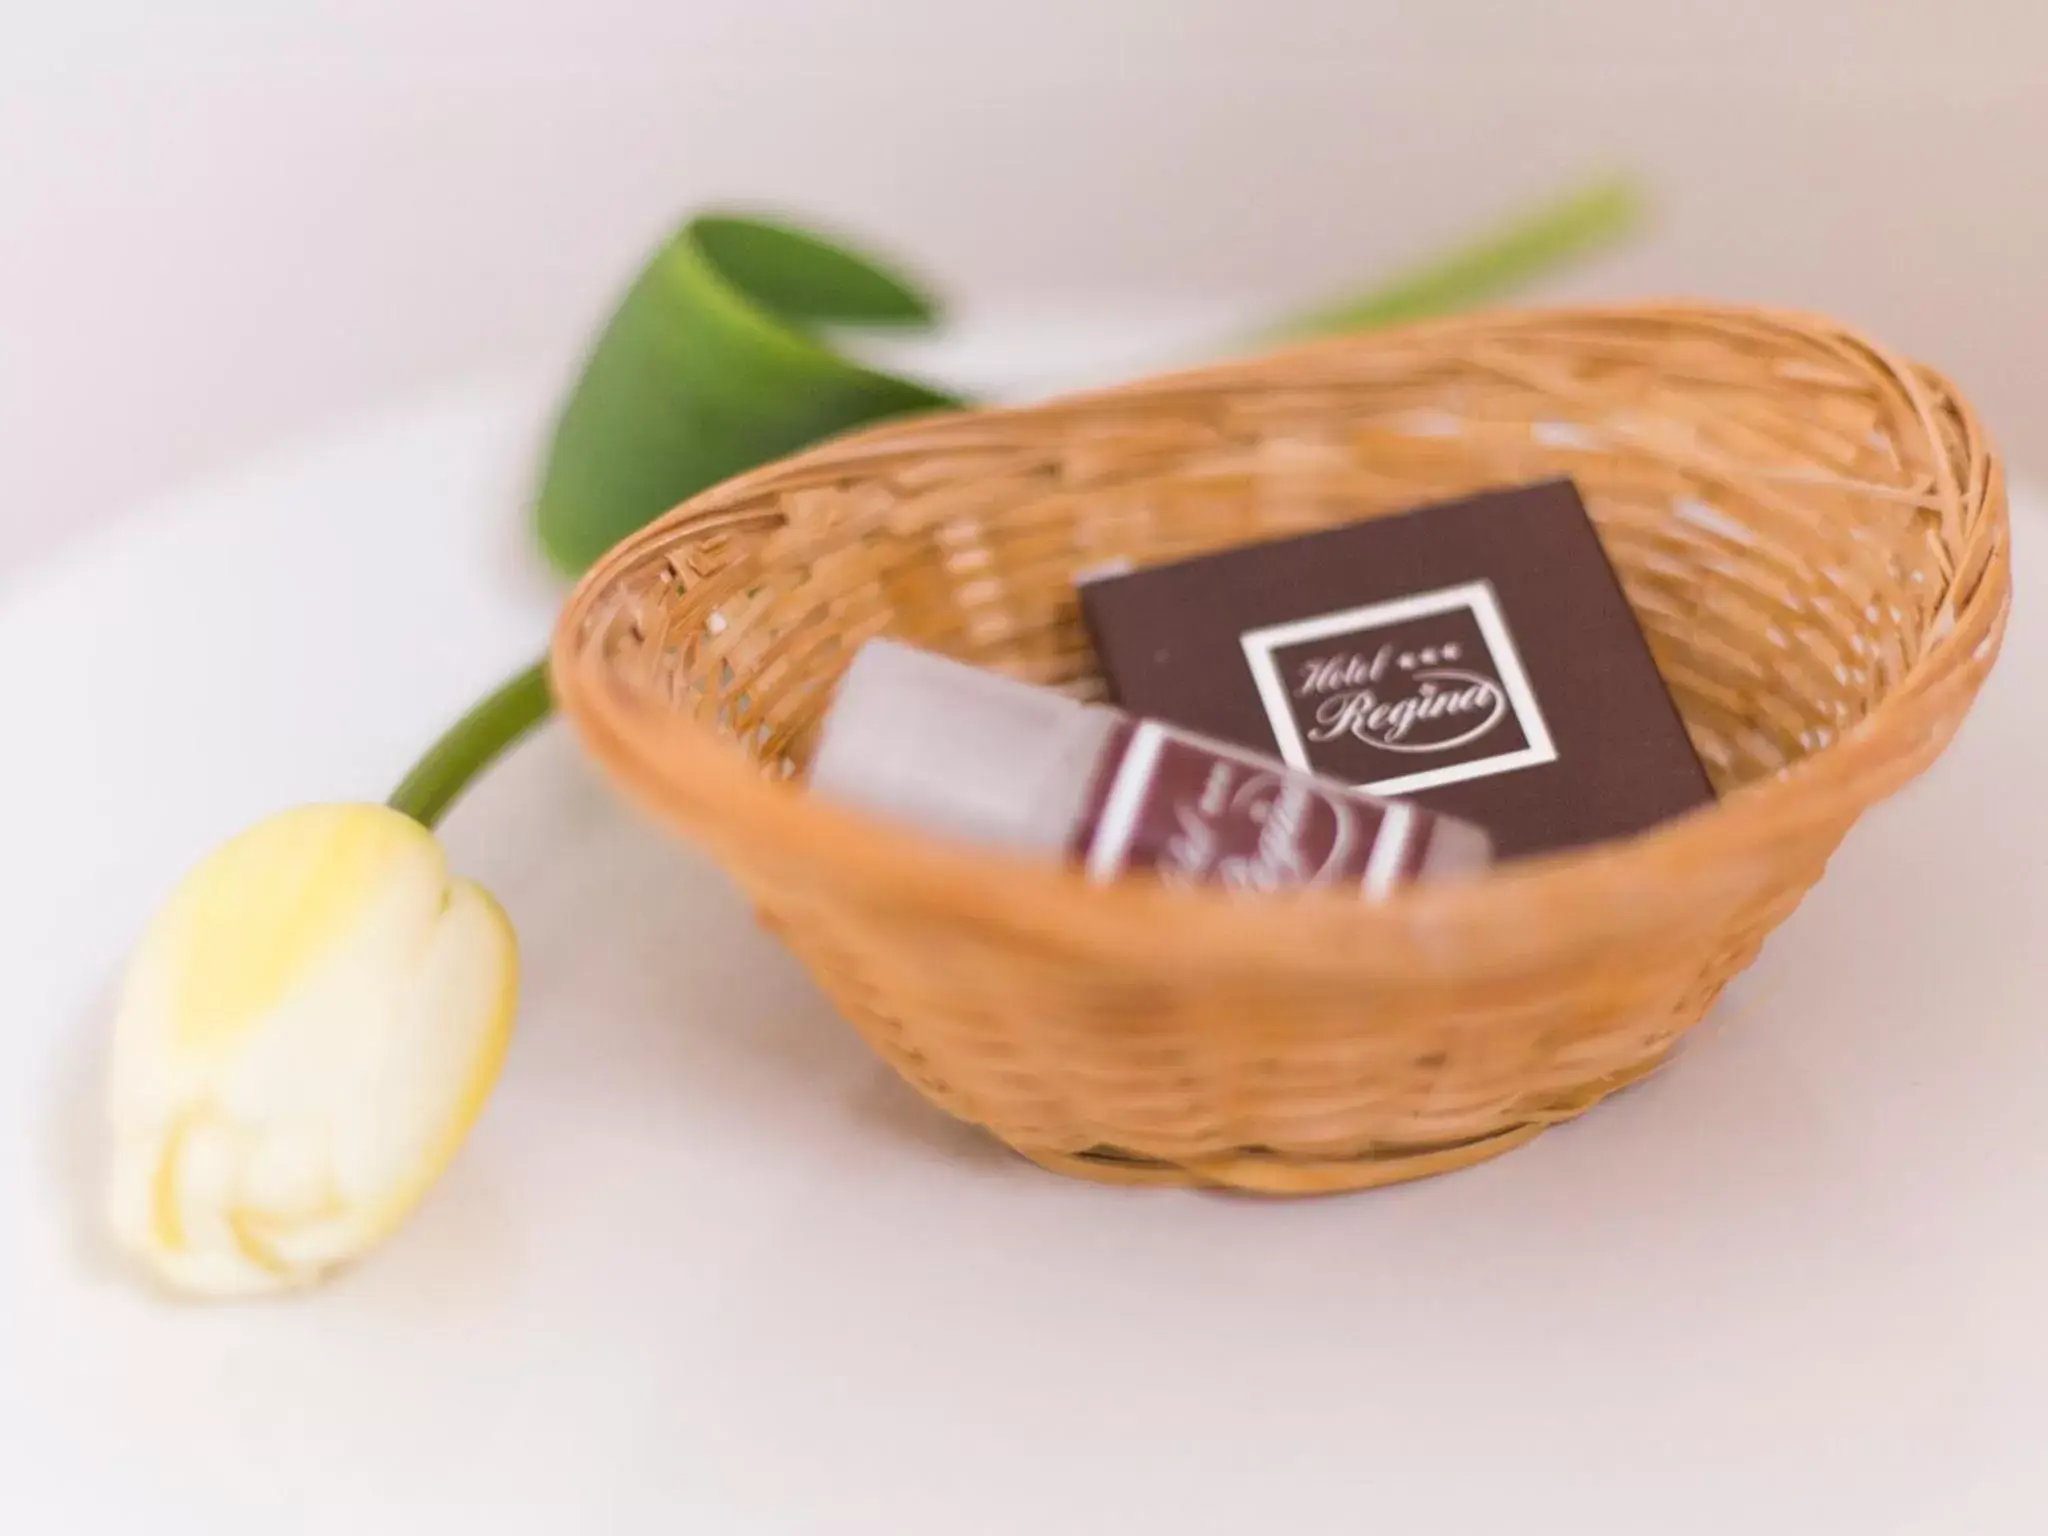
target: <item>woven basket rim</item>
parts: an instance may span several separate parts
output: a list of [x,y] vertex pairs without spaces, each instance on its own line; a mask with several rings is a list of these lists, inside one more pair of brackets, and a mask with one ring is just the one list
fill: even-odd
[[[765,777],[738,746],[629,688],[581,645],[590,609],[623,578],[653,562],[684,528],[698,534],[753,521],[740,507],[763,488],[838,477],[851,465],[970,445],[979,426],[1097,414],[1119,402],[1231,388],[1250,373],[1337,360],[1352,377],[1369,364],[1371,337],[1339,337],[1028,404],[921,415],[842,436],[699,493],[618,546],[588,571],[562,612],[551,652],[552,685],[566,713],[636,802],[718,852],[744,847],[747,859],[803,867],[810,878],[871,903],[1005,930],[1017,939],[1133,962],[1148,957],[1210,974],[1270,970],[1277,939],[1293,971],[1326,953],[1330,972],[1470,973],[1475,945],[1504,965],[1626,944],[1680,947],[1694,939],[1703,868],[1740,866],[1753,852],[1787,839],[1838,835],[1847,820],[1912,776],[1895,742],[1933,732],[1951,704],[1942,683],[1962,659],[1996,649],[2010,604],[2002,464],[1987,448],[1976,456],[1984,483],[1945,487],[1983,504],[2000,523],[1988,563],[1945,632],[1926,645],[1903,677],[1852,727],[1773,774],[1736,787],[1716,803],[1630,839],[1516,862],[1473,881],[1407,890],[1373,906],[1338,893],[1305,892],[1248,904],[1218,892],[1172,890],[1145,878],[1096,885],[1066,867],[956,845],[806,794],[799,784]],[[1485,311],[1373,333],[1411,345],[1433,336],[1696,321],[1823,337],[1879,363],[1900,380],[1930,438],[1939,441],[1938,411],[1960,417],[1967,441],[1983,447],[1985,434],[1968,402],[1942,378],[1827,318],[1796,311],[1666,300],[1651,303]],[[1553,921],[1539,941],[1519,946],[1498,915],[1540,901]]]

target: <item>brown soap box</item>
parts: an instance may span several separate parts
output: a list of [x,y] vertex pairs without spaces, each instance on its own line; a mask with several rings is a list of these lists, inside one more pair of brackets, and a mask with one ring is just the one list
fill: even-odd
[[[1656,1067],[1797,903],[1861,813],[1929,767],[1950,740],[1995,660],[2010,602],[2009,542],[2002,467],[1968,402],[1939,374],[1826,319],[1706,304],[1480,315],[1357,336],[1023,409],[954,413],[845,437],[707,492],[623,543],[586,575],[559,622],[551,667],[556,696],[595,760],[645,811],[709,850],[871,1047],[925,1098],[1053,1169],[1089,1177],[1296,1193],[1365,1187],[1461,1167],[1514,1147]],[[1560,474],[1579,485],[1721,799],[1644,833],[1366,904],[1336,892],[1253,900],[1129,879],[1097,884],[1055,864],[938,840],[807,792],[802,775],[838,682],[863,640],[881,633],[1082,697],[1100,690],[1073,594],[1078,573],[1127,556],[1139,567]],[[1642,670],[1582,690],[1608,714],[1579,721],[1497,566],[1447,568],[1346,602],[1494,581],[1563,773],[1625,718],[1605,701],[1652,682]],[[1678,808],[1697,784],[1682,760],[1632,821]],[[678,998],[678,1028],[720,1028],[700,998]],[[1566,808],[1544,834],[1592,835]],[[1261,625],[1322,608],[1277,602]]]
[[1129,711],[1240,744],[1380,796],[1399,796],[1486,827],[1502,857],[1579,847],[1629,835],[1712,801],[1714,794],[1575,487],[1562,479],[1083,582],[1081,602],[1112,700]]

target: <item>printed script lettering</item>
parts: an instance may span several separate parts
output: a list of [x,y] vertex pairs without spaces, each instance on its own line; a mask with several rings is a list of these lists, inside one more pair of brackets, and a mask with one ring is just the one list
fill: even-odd
[[1203,881],[1218,861],[1220,838],[1215,822],[1228,808],[1234,772],[1232,764],[1218,761],[1211,767],[1199,799],[1192,805],[1183,800],[1172,805],[1175,827],[1168,839],[1158,867],[1162,876],[1174,880]]
[[1174,826],[1157,865],[1162,876],[1177,882],[1215,881],[1230,889],[1261,892],[1317,883],[1332,871],[1343,872],[1359,832],[1353,808],[1297,777],[1258,771],[1244,772],[1226,761],[1212,766],[1199,797],[1173,803]]
[[[1313,658],[1301,664],[1295,698],[1316,700],[1307,739],[1321,744],[1347,735],[1382,750],[1401,752],[1441,752],[1464,745],[1488,733],[1508,713],[1505,692],[1493,677],[1439,663],[1458,658],[1458,647],[1403,654],[1396,669],[1394,646],[1384,645],[1370,658],[1355,652]],[[1395,694],[1386,686],[1391,668],[1413,689]]]

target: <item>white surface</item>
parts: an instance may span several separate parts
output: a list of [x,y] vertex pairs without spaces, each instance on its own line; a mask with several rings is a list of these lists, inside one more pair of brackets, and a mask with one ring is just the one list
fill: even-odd
[[659,234],[706,199],[759,200],[846,225],[902,252],[976,310],[1084,290],[1127,297],[1236,293],[1265,306],[1369,278],[1557,185],[1620,162],[1645,173],[1664,209],[1653,236],[1612,264],[1573,277],[1572,291],[1708,293],[1833,309],[1957,373],[2012,439],[2048,415],[2038,327],[2048,210],[2039,146],[2048,140],[2048,8],[2032,0],[1288,0],[1045,0],[1008,6],[933,0],[0,0],[0,571],[115,512],[346,412],[465,373],[573,352]]
[[[289,1304],[203,1311],[166,1304],[105,1267],[90,1235],[93,1081],[110,980],[129,935],[180,869],[240,823],[298,799],[376,795],[439,723],[540,645],[554,597],[523,560],[517,513],[540,394],[511,384],[448,397],[166,509],[44,571],[0,603],[0,661],[13,729],[0,770],[0,1530],[17,1533],[698,1532],[1057,1533],[1401,1531],[2035,1533],[2048,1488],[2038,1437],[2048,1418],[2048,1031],[2042,1028],[2048,852],[2048,628],[2027,600],[1985,704],[1933,778],[1859,828],[1826,881],[1671,1071],[1525,1150],[1464,1175],[1364,1196],[1294,1204],[1092,1187],[1044,1175],[927,1108],[870,1057],[710,870],[624,813],[552,731],[492,775],[448,826],[455,861],[502,896],[523,933],[529,987],[505,1084],[451,1175],[397,1242],[326,1291]],[[2021,585],[2043,580],[2027,513]]]

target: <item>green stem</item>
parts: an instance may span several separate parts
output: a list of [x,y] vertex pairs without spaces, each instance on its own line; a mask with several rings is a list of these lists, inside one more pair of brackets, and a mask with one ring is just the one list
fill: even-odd
[[1545,271],[1613,242],[1639,224],[1644,212],[1643,198],[1630,180],[1618,178],[1595,184],[1515,220],[1449,255],[1436,258],[1370,291],[1310,311],[1279,326],[1269,337],[1295,338],[1374,327],[1455,312],[1501,297]]
[[514,743],[548,716],[553,707],[544,660],[519,673],[475,706],[436,741],[391,794],[386,804],[432,829],[472,780]]

